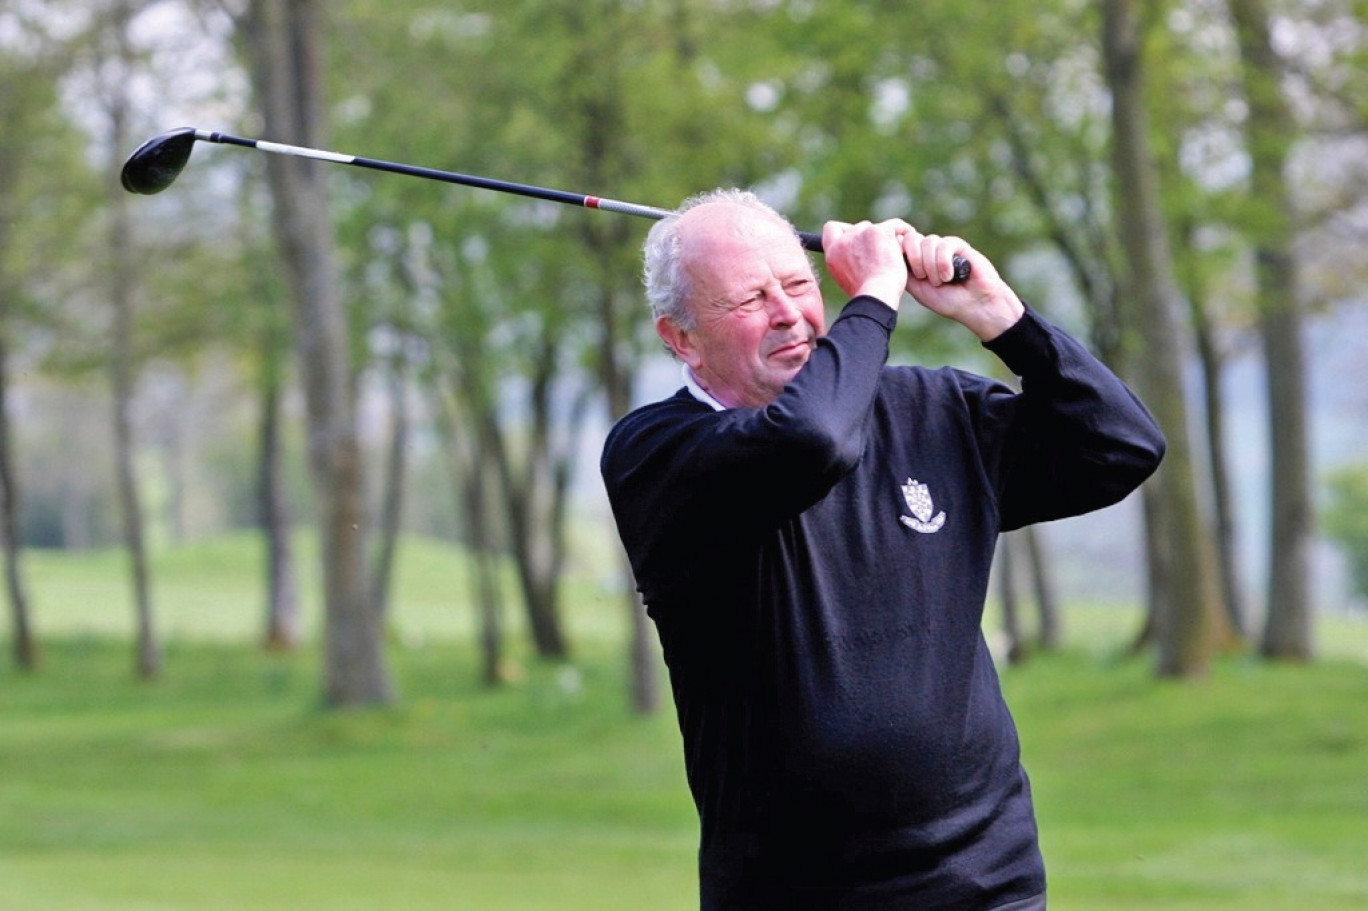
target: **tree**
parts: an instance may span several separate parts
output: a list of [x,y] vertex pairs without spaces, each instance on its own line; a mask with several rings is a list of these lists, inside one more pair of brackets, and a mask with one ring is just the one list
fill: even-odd
[[[760,131],[750,128],[749,148],[736,138],[745,134],[744,85],[728,77],[719,90],[700,78],[722,54],[724,28],[701,13],[715,4],[527,3],[511,9],[495,3],[441,11],[353,2],[343,43],[354,56],[347,69],[358,116],[347,125],[370,144],[390,135],[417,159],[477,174],[528,175],[525,180],[665,204],[727,179],[763,173],[755,165]],[[602,394],[614,418],[631,405],[633,376],[652,333],[637,282],[636,245],[647,226],[633,219],[578,212],[460,189],[434,193],[405,181],[369,184],[350,237],[370,230],[404,234],[409,226],[428,228],[438,277],[441,330],[430,333],[434,363],[459,397],[464,444],[483,453],[499,470],[507,527],[500,530],[512,556],[535,647],[549,658],[569,647],[560,628],[560,569],[565,565],[569,481],[581,450],[579,410],[595,405]],[[634,704],[647,711],[658,701],[651,678],[659,662],[635,599],[630,604]],[[423,61],[409,82],[385,76],[401,48],[404,61]],[[734,42],[725,63],[743,58]],[[534,59],[521,52],[533,42],[540,50]],[[415,94],[412,78],[422,79],[423,93]]]
[[[518,269],[540,247],[499,238],[497,232],[488,251],[464,265],[464,281],[448,280],[441,334],[452,355],[444,364],[453,369],[452,385],[474,426],[468,433],[496,473],[511,554],[534,648],[541,658],[565,660],[571,647],[563,625],[560,584],[567,551],[566,522],[568,498],[588,399],[586,381],[564,366],[574,350],[570,315],[553,310],[524,310],[525,301],[545,301],[568,284],[555,265],[556,257],[541,248],[544,266]],[[520,410],[510,414],[500,376],[523,391]]]
[[113,0],[107,10],[108,20],[97,23],[98,67],[113,77],[101,79],[103,113],[108,121],[108,159],[106,165],[106,195],[109,205],[108,244],[108,294],[112,309],[112,350],[110,355],[115,463],[122,524],[123,541],[129,557],[136,621],[135,664],[138,675],[149,679],[161,673],[162,656],[154,625],[143,509],[135,460],[135,442],[131,408],[134,395],[137,360],[133,337],[135,300],[138,293],[130,198],[120,185],[119,174],[126,149],[130,146],[130,102],[127,76],[136,65],[128,31],[136,8],[127,0]]
[[26,214],[35,200],[55,190],[42,179],[63,156],[54,152],[62,147],[51,140],[65,138],[55,115],[57,104],[55,77],[58,67],[55,52],[33,24],[17,18],[4,23],[23,36],[24,48],[4,46],[0,53],[0,543],[4,556],[6,593],[12,620],[12,650],[17,667],[27,671],[37,668],[41,654],[32,623],[21,558],[20,523],[21,480],[15,458],[15,431],[10,404],[12,363],[27,314],[25,273],[36,265],[19,236],[26,222],[31,235],[33,219]]
[[1242,81],[1249,108],[1246,130],[1251,169],[1246,230],[1255,249],[1259,325],[1266,366],[1271,456],[1269,566],[1266,619],[1259,651],[1268,658],[1306,660],[1313,656],[1310,557],[1314,515],[1311,493],[1306,397],[1306,373],[1301,313],[1303,308],[1293,247],[1296,216],[1286,176],[1288,154],[1296,135],[1296,123],[1282,89],[1283,65],[1273,48],[1271,16],[1263,0],[1230,0],[1229,6],[1240,48]]
[[[560,405],[581,382],[575,300],[566,296],[568,249],[554,222],[557,213],[507,196],[393,180],[368,181],[359,204],[345,212],[343,235],[359,253],[355,285],[387,296],[389,314],[364,339],[390,338],[399,322],[421,336],[429,363],[420,376],[437,387],[432,398],[449,406],[453,395],[466,440],[450,442],[481,454],[496,469],[492,491],[502,499],[500,532],[513,560],[535,650],[543,657],[561,661],[570,651],[560,611],[560,580],[566,552],[565,519],[578,437],[584,424]],[[534,173],[527,160],[540,160],[556,141],[554,130],[545,129],[532,141],[519,133],[529,126],[526,67],[506,52],[509,41],[524,41],[520,15],[487,20],[475,12],[427,14],[357,2],[339,25],[339,42],[348,51],[349,89],[362,113],[347,126],[381,148],[388,136],[412,158],[471,172]],[[374,237],[391,237],[399,248],[423,234],[427,274],[420,288],[402,266],[376,256]],[[489,527],[467,530],[471,541],[492,542],[496,514],[467,499],[467,518],[488,520]],[[422,94],[390,69],[400,58],[432,85]],[[554,175],[543,175],[536,181],[555,185]]]
[[[293,302],[295,342],[305,390],[309,424],[309,453],[319,520],[324,599],[324,696],[330,706],[385,704],[395,699],[394,686],[384,659],[381,614],[369,597],[365,568],[365,523],[361,453],[355,425],[348,331],[339,280],[323,170],[314,162],[271,155],[267,168],[274,205],[273,218]],[[325,148],[322,67],[322,4],[311,0],[252,0],[243,24],[252,61],[253,84],[267,134],[301,145]]]
[[1162,113],[1156,112],[1156,160],[1164,193],[1164,211],[1174,236],[1175,271],[1193,331],[1204,422],[1204,437],[1223,605],[1233,634],[1244,640],[1248,628],[1238,542],[1239,516],[1229,434],[1227,368],[1234,354],[1248,341],[1253,307],[1241,276],[1246,247],[1239,230],[1243,191],[1231,175],[1231,161],[1244,155],[1243,143],[1228,100],[1238,95],[1238,53],[1220,1],[1187,0],[1173,5],[1162,29],[1155,29],[1152,57],[1164,65],[1149,68],[1150,97],[1163,99]]
[[1159,674],[1167,676],[1191,676],[1204,672],[1221,638],[1215,555],[1199,497],[1182,380],[1184,326],[1178,316],[1178,295],[1152,154],[1148,119],[1143,96],[1144,26],[1135,0],[1106,0],[1103,6],[1102,42],[1107,82],[1112,92],[1113,160],[1117,190],[1116,210],[1127,267],[1126,288],[1136,307],[1128,323],[1135,328],[1140,350],[1132,361],[1144,396],[1168,438],[1168,455],[1149,488],[1148,517],[1153,526],[1152,543],[1162,547],[1158,564],[1163,570],[1152,581],[1163,589],[1157,600],[1163,611],[1158,618]]
[[[283,296],[274,277],[256,270],[249,281],[254,303],[249,312],[253,315],[252,348],[257,353],[258,427],[256,484],[257,520],[264,536],[266,569],[264,643],[269,651],[290,651],[297,647],[303,635],[292,538],[293,518],[284,476],[284,429],[282,425],[282,400],[286,381],[290,334]],[[241,249],[264,254],[246,229]],[[243,203],[242,225],[250,226],[249,206]]]
[[[481,655],[481,680],[488,687],[500,686],[509,680],[505,665],[504,598],[500,566],[500,531],[495,521],[494,492],[498,483],[478,426],[470,433],[457,430],[458,396],[448,392],[437,379],[429,380],[437,423],[457,499],[464,513],[465,542],[470,552],[471,597],[476,607],[477,631]],[[454,377],[454,371],[445,371],[443,377]]]
[[[619,3],[598,5],[576,4],[563,7],[568,33],[581,32],[590,19],[607,24],[594,43],[584,42],[569,64],[572,72],[595,63],[598,77],[592,80],[561,79],[563,105],[576,114],[568,122],[573,147],[579,150],[574,179],[588,186],[607,186],[610,178],[630,169],[629,152],[620,135],[627,123],[626,89],[623,58],[630,24]],[[632,274],[623,258],[630,234],[625,222],[581,221],[576,232],[594,276],[598,340],[596,352],[597,381],[606,401],[608,421],[617,421],[629,411],[632,401],[633,377],[640,361],[641,345],[632,343],[640,336],[633,328],[635,294],[625,293],[623,275]],[[621,575],[628,634],[629,700],[635,712],[649,715],[660,708],[659,661],[643,603],[633,584],[630,563],[614,537],[614,550]],[[673,46],[679,56],[687,58],[690,46],[687,37],[693,27],[685,4],[679,3],[675,22],[681,41]]]

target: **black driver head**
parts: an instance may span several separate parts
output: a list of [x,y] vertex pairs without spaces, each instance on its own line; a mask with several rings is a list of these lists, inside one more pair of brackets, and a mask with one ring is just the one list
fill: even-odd
[[129,192],[145,195],[157,194],[172,184],[186,165],[196,140],[194,128],[182,128],[162,134],[147,141],[132,153],[123,166],[121,173],[122,186]]

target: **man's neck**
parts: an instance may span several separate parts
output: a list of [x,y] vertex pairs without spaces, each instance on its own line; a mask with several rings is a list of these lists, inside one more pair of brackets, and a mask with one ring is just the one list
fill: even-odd
[[727,410],[725,406],[703,387],[687,364],[681,364],[681,370],[686,388],[698,400],[718,411]]

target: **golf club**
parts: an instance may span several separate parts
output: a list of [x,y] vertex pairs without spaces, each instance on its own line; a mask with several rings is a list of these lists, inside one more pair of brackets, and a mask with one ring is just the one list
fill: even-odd
[[[187,164],[195,142],[200,141],[251,148],[264,152],[317,160],[468,186],[564,204],[659,220],[671,214],[669,210],[594,196],[393,162],[236,136],[186,127],[167,132],[146,141],[129,156],[121,171],[121,183],[128,192],[145,195],[158,194],[171,185]],[[803,246],[812,252],[823,252],[821,234],[799,231],[798,235]],[[967,280],[971,269],[968,261],[957,255],[954,262],[956,284]]]

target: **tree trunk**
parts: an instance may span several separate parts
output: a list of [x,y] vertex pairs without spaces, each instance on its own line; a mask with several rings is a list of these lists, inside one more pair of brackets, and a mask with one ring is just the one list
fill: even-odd
[[[381,617],[366,585],[363,480],[360,448],[354,422],[347,324],[339,282],[323,171],[315,162],[284,156],[267,156],[267,171],[274,204],[274,221],[294,305],[295,342],[304,385],[309,424],[309,457],[319,517],[324,599],[324,698],[335,707],[390,703],[396,695],[384,657]],[[254,54],[254,85],[267,136],[300,145],[324,147],[320,4],[314,0],[253,0],[249,12],[249,44]]]
[[295,574],[292,540],[292,516],[286,491],[280,415],[282,350],[275,313],[267,315],[269,326],[263,334],[260,417],[258,486],[259,517],[266,545],[267,583],[267,601],[265,643],[269,651],[291,651],[297,647],[302,638],[300,606]]
[[0,148],[0,545],[4,552],[7,599],[10,607],[13,655],[18,668],[28,671],[36,669],[40,660],[39,650],[32,628],[21,568],[21,548],[19,525],[20,484],[14,462],[13,429],[10,416],[10,388],[9,361],[13,316],[12,302],[18,297],[18,284],[5,268],[4,254],[8,251],[12,228],[17,224],[17,212],[9,191],[17,185],[23,152],[9,147]]
[[[261,315],[257,347],[260,353],[258,381],[259,409],[258,421],[257,518],[264,539],[266,571],[264,646],[269,651],[289,652],[296,649],[302,641],[302,621],[293,547],[293,512],[290,505],[285,476],[284,442],[281,424],[281,410],[289,342],[288,321],[274,283],[258,270],[254,275],[252,290]],[[249,209],[249,190],[244,184],[242,203],[244,232],[243,249],[252,250],[252,243],[245,235]]]
[[1245,637],[1245,612],[1236,534],[1237,529],[1235,497],[1231,485],[1226,433],[1223,387],[1225,361],[1207,313],[1204,291],[1196,277],[1186,283],[1199,360],[1202,367],[1202,386],[1204,399],[1205,429],[1216,531],[1216,548],[1223,603],[1229,626],[1237,641]]
[[1027,652],[1021,627],[1019,601],[1016,581],[1015,540],[1008,534],[1000,535],[996,554],[998,587],[1001,606],[1001,629],[1006,641],[1006,657],[1009,664],[1014,665],[1021,663],[1026,656]]
[[[1020,114],[1005,94],[999,92],[989,95],[988,105],[1003,128],[1011,156],[1011,168],[1023,185],[1031,202],[1045,220],[1045,232],[1060,254],[1084,298],[1089,325],[1089,344],[1100,360],[1120,375],[1129,375],[1122,343],[1124,314],[1116,276],[1111,269],[1106,226],[1092,217],[1072,218],[1061,215],[1044,168],[1038,161]],[[1043,650],[1053,650],[1062,644],[1061,616],[1052,580],[1043,533],[1031,526],[1023,530],[1034,578],[1041,623],[1039,644]],[[1146,592],[1146,620],[1154,615],[1154,603]],[[1074,166],[1085,171],[1090,165],[1089,161]],[[1088,213],[1100,207],[1088,206]]]
[[1128,269],[1127,293],[1135,310],[1129,325],[1138,329],[1139,356],[1133,359],[1143,395],[1168,438],[1168,456],[1154,478],[1153,539],[1165,542],[1167,576],[1156,581],[1166,589],[1161,599],[1168,613],[1158,618],[1159,674],[1166,676],[1192,676],[1205,672],[1213,655],[1221,619],[1214,550],[1200,508],[1182,379],[1182,342],[1185,328],[1178,318],[1178,296],[1162,213],[1142,94],[1141,33],[1136,0],[1105,0],[1103,7],[1103,42],[1106,77],[1112,93],[1113,150],[1120,235]]
[[[602,76],[592,83],[570,78],[561,81],[565,92],[560,105],[572,115],[565,122],[575,132],[582,173],[579,178],[587,186],[609,186],[629,164],[630,152],[622,140],[630,133],[623,126],[628,116],[623,105],[623,79],[630,78],[621,49],[621,35],[627,26],[621,14],[622,4],[601,2],[564,5],[563,13],[574,32],[593,24],[598,43],[582,42],[568,69],[571,74],[591,67]],[[623,327],[638,325],[641,300],[630,284],[624,289],[623,276],[634,274],[635,268],[625,269],[622,254],[630,235],[626,220],[586,220],[579,222],[579,234],[599,278],[597,367],[599,385],[606,395],[609,421],[613,423],[629,411],[637,356],[632,333]],[[643,716],[658,711],[661,703],[659,646],[635,584],[628,555],[615,534],[611,535],[621,573],[624,609],[628,623],[629,700],[634,712]],[[689,36],[694,32],[684,3],[675,5],[672,31],[681,72],[688,72],[697,51]]]
[[1049,557],[1043,532],[1035,526],[1027,526],[1018,532],[1025,543],[1040,623],[1038,646],[1045,651],[1056,651],[1062,644],[1063,635],[1061,617],[1053,576],[1053,564]]
[[372,601],[382,616],[388,615],[392,579],[403,515],[403,502],[408,463],[407,456],[410,428],[404,355],[398,352],[389,367],[388,385],[391,420],[391,429],[381,497],[380,518],[377,529],[378,539],[374,558]]
[[1270,17],[1262,0],[1229,0],[1241,52],[1243,86],[1249,106],[1245,137],[1251,158],[1250,199],[1257,216],[1248,220],[1255,248],[1260,327],[1268,384],[1268,412],[1271,455],[1269,569],[1266,616],[1260,652],[1274,659],[1309,660],[1314,656],[1310,572],[1311,535],[1314,520],[1306,411],[1307,393],[1300,292],[1293,251],[1294,207],[1284,174],[1289,146],[1297,126],[1281,90],[1282,65],[1272,47]]
[[[1313,617],[1310,576],[1311,534],[1314,520],[1310,484],[1310,461],[1306,423],[1306,386],[1300,316],[1277,305],[1280,312],[1263,312],[1260,322],[1268,378],[1271,485],[1269,571],[1265,625],[1260,648],[1266,658],[1305,661],[1314,658]],[[1290,278],[1293,268],[1284,254],[1270,257],[1260,286],[1288,288],[1296,282]]]
[[[8,324],[7,316],[8,284],[0,280],[0,541],[4,554],[7,599],[10,605],[13,655],[18,668],[27,671],[35,670],[39,663],[39,651],[31,626],[27,598],[21,571],[21,546],[19,538],[19,486],[13,458],[12,431],[9,409]],[[0,251],[4,250],[4,241],[0,238]]]
[[471,595],[476,608],[477,632],[481,655],[481,680],[487,687],[496,687],[508,681],[504,663],[503,587],[499,566],[499,535],[494,523],[495,511],[489,507],[493,498],[490,492],[499,482],[492,459],[485,455],[486,446],[479,432],[465,436],[458,434],[453,399],[444,394],[438,383],[434,383],[433,396],[435,414],[451,478],[461,504],[464,517],[465,542],[470,554]]
[[486,462],[478,457],[469,464],[464,489],[467,524],[470,534],[469,545],[472,555],[472,583],[479,621],[478,625],[482,659],[482,680],[489,687],[499,686],[507,681],[504,663],[503,593],[496,536],[489,517],[488,477],[490,470]]
[[[648,715],[659,711],[662,699],[659,666],[659,649],[643,602],[635,586],[635,579],[628,555],[617,535],[613,532],[610,536],[617,555],[624,596],[623,605],[628,621],[629,697],[634,713]],[[599,322],[601,336],[599,365],[599,381],[607,400],[610,422],[615,422],[629,412],[632,394],[631,366],[620,353],[623,346],[617,327],[621,321],[619,297],[611,284],[606,284],[600,295]],[[605,255],[602,259],[605,275],[611,266]]]
[[[122,190],[119,179],[123,152],[128,146],[128,99],[122,88],[113,88],[107,99],[110,128],[110,156],[106,171],[107,194],[110,201],[109,249],[110,253],[109,288],[112,316],[111,362],[112,410],[117,492],[120,505],[122,536],[129,560],[135,611],[135,672],[144,679],[155,678],[161,670],[162,658],[154,627],[141,500],[135,465],[135,444],[131,410],[135,384],[136,358],[133,336],[135,268],[132,244],[133,228],[128,194]],[[132,11],[127,2],[114,4],[108,33],[113,43],[112,62],[119,71],[130,71],[133,64],[128,32]]]
[[534,647],[540,657],[553,660],[567,659],[571,650],[561,621],[560,584],[565,558],[565,509],[578,430],[583,426],[582,413],[585,400],[581,397],[564,423],[572,435],[558,448],[553,442],[551,388],[558,371],[559,339],[552,335],[542,337],[540,354],[535,360],[527,405],[530,427],[521,464],[515,465],[490,396],[481,394],[483,414],[483,438],[498,469],[508,518],[512,552]]

